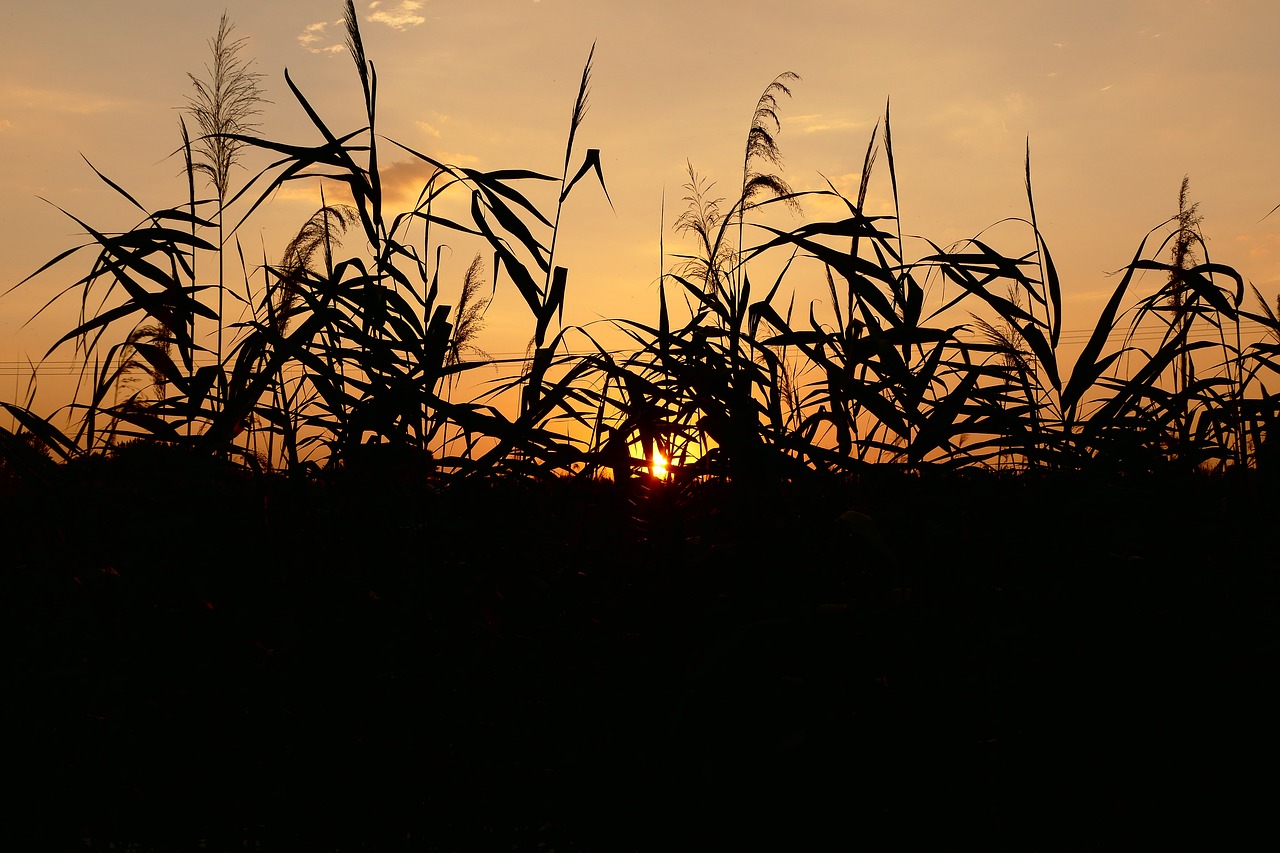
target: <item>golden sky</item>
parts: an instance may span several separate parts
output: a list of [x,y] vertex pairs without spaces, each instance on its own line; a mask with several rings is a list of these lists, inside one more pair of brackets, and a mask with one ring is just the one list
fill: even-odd
[[[570,267],[567,324],[619,316],[650,322],[655,318],[660,206],[665,192],[667,253],[686,249],[672,232],[688,160],[727,195],[740,179],[743,144],[757,97],[777,74],[792,70],[803,77],[781,109],[786,176],[795,189],[823,187],[823,175],[851,194],[872,127],[890,98],[903,230],[945,244],[975,234],[1003,217],[1026,215],[1022,156],[1030,138],[1037,213],[1063,279],[1066,331],[1088,329],[1113,282],[1106,273],[1127,264],[1145,233],[1176,212],[1180,181],[1189,174],[1213,260],[1234,265],[1273,300],[1280,289],[1280,213],[1262,221],[1280,198],[1280,52],[1274,50],[1280,7],[1274,0],[1120,0],[931,2],[622,0],[359,0],[366,51],[379,71],[381,133],[441,159],[478,168],[525,168],[559,174],[569,116],[584,61],[596,43],[591,106],[579,144],[600,149],[614,211],[592,187],[576,191],[565,216],[561,261]],[[216,4],[163,1],[5,3],[0,22],[0,289],[7,289],[61,250],[78,243],[77,226],[41,197],[106,230],[131,227],[138,217],[85,164],[82,155],[152,209],[181,204],[186,194],[178,158],[178,110],[191,89],[187,72],[201,74],[222,8]],[[285,68],[332,128],[348,132],[363,124],[357,77],[342,43],[338,0],[228,0],[225,7],[270,97],[260,132],[281,141],[312,144],[317,138],[283,82]],[[89,256],[0,299],[0,363],[38,357],[74,320],[74,304],[22,329],[34,309],[88,268]],[[275,258],[315,206],[305,192],[279,198],[239,236],[250,258]],[[480,345],[495,355],[523,351],[533,325],[513,288],[500,285]],[[383,164],[387,184],[409,189],[422,170],[387,146]],[[443,280],[459,285],[471,253],[447,257]],[[882,175],[869,200],[873,210],[887,210],[888,186]],[[1014,232],[1008,253],[1031,248]]]

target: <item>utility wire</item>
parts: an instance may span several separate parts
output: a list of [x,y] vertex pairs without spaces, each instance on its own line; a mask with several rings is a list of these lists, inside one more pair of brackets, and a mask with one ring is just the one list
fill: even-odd
[[[35,373],[76,375],[86,366],[83,359],[58,359],[40,361],[32,363],[24,360],[0,360],[0,376],[29,376],[34,368]],[[1114,329],[1107,336],[1108,343],[1133,342],[1158,342],[1166,336],[1166,329],[1147,327],[1130,334],[1127,328]],[[1227,339],[1227,343],[1234,343],[1236,325],[1224,322],[1220,330],[1210,327],[1199,326],[1192,329],[1187,339],[1194,341]],[[526,362],[532,357],[521,351],[498,351],[490,353],[493,357],[473,364],[509,364]],[[1247,346],[1271,330],[1260,322],[1247,320],[1241,322],[1239,328],[1243,344]],[[1083,345],[1092,338],[1094,330],[1085,328],[1061,330],[1059,345]],[[556,355],[576,357],[601,354],[597,349],[558,350]],[[642,347],[604,350],[607,355],[624,356],[642,352]],[[194,366],[201,367],[214,364],[213,360],[195,359]],[[303,370],[301,365],[286,366],[286,372]]]

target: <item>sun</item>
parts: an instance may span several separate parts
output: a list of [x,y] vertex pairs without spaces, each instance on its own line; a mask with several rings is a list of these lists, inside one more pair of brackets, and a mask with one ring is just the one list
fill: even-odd
[[655,478],[663,481],[669,477],[669,471],[668,469],[669,461],[656,446],[653,451],[653,458],[650,470],[651,475]]

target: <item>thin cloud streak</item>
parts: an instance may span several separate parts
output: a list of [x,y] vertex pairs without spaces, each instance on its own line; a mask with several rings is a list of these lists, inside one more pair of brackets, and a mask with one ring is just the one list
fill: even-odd
[[423,3],[418,0],[404,0],[392,7],[387,9],[380,8],[385,4],[380,0],[375,0],[369,4],[369,9],[374,13],[368,17],[369,21],[384,24],[398,30],[404,30],[410,27],[415,27],[425,23],[426,18],[416,12],[422,7]]
[[326,21],[320,21],[308,25],[301,34],[297,36],[298,43],[310,52],[316,54],[342,52],[345,48],[345,44],[337,43],[321,46],[314,46],[326,40],[326,32],[331,22]]
[[11,85],[0,91],[0,104],[35,111],[57,112],[84,115],[108,112],[132,106],[133,102],[127,99],[114,98],[77,90],[40,88],[17,85]]
[[[403,31],[423,24],[427,19],[418,12],[424,4],[418,0],[404,0],[387,8],[381,0],[374,0],[367,5],[370,13],[365,19],[371,22],[379,23],[398,31]],[[345,35],[337,36],[330,33],[331,23],[336,31],[341,32],[341,21],[317,21],[307,25],[296,38],[298,44],[312,54],[332,54],[346,51]]]
[[808,134],[836,131],[846,131],[868,129],[872,124],[864,120],[860,121],[840,118],[830,118],[823,114],[817,113],[782,118],[783,126],[796,127],[800,132]]

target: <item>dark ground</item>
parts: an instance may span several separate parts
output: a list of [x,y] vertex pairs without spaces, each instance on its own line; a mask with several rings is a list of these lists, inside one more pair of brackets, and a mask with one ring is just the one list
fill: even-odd
[[1033,850],[1145,849],[1274,834],[1280,680],[1280,581],[1276,560],[1278,488],[1256,477],[1099,479],[869,473],[855,483],[777,486],[751,496],[720,487],[632,489],[569,482],[474,485],[435,495],[410,483],[353,478],[323,487],[248,480],[207,465],[86,462],[0,487],[5,726],[13,819],[2,822],[10,850],[666,850],[967,848]]

